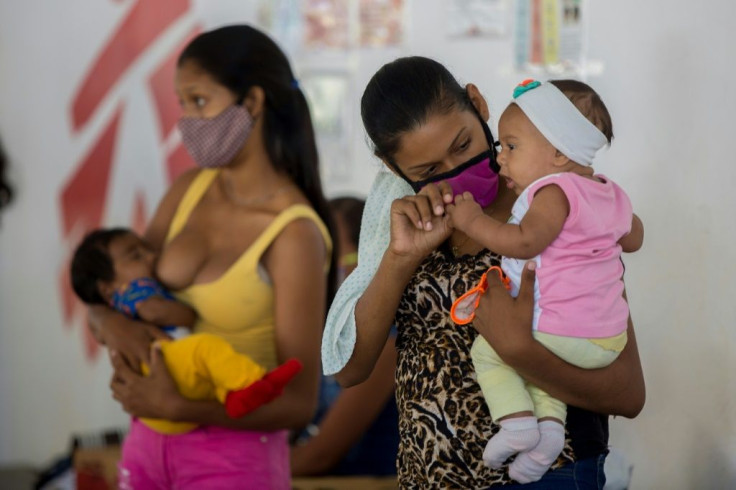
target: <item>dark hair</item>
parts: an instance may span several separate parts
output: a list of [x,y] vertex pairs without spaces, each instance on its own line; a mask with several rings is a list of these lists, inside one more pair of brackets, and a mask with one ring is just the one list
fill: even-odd
[[563,92],[585,117],[599,129],[606,137],[610,145],[613,138],[613,133],[612,120],[607,108],[599,96],[591,86],[577,80],[566,79],[564,80],[550,80],[549,82]]
[[121,228],[113,228],[111,229],[99,229],[91,232],[85,237],[75,250],[71,264],[71,279],[73,290],[82,301],[88,304],[107,304],[99,290],[98,281],[110,282],[115,279],[114,265],[109,254],[109,245],[115,238],[132,233],[131,229]]
[[373,145],[374,154],[396,168],[394,157],[399,148],[402,135],[421,126],[429,116],[436,114],[445,114],[454,109],[473,109],[473,105],[465,89],[442,64],[429,58],[414,56],[396,59],[380,68],[370,80],[362,96],[361,103],[361,115],[364,127]]
[[363,212],[365,204],[364,200],[353,197],[340,197],[329,200],[328,204],[332,211],[341,218],[343,223],[347,228],[349,238],[353,244],[357,246],[359,242],[359,237]]
[[[247,25],[233,25],[216,29],[199,35],[184,49],[178,60],[178,66],[190,60],[237,96],[238,101],[244,99],[250,89],[255,86],[262,88],[265,94],[264,129],[264,143],[269,157],[276,170],[284,172],[291,177],[307,198],[334,238],[334,227],[322,189],[317,151],[312,123],[307,102],[295,79],[287,58],[275,42],[261,32]],[[328,279],[328,307],[335,292],[336,276],[336,253],[334,249],[330,261],[330,271]]]
[[13,189],[6,179],[7,159],[1,143],[0,141],[0,210],[6,207],[12,201],[13,195]]

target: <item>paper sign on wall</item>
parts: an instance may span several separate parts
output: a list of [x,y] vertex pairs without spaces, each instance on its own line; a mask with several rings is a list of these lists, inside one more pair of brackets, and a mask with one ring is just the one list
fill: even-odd
[[579,70],[583,65],[583,15],[582,0],[515,0],[514,23],[514,56],[516,68],[520,70],[528,70],[543,69],[553,73]]

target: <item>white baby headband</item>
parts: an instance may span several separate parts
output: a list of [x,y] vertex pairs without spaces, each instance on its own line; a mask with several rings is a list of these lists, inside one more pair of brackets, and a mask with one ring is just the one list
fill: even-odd
[[605,145],[608,141],[605,135],[581,113],[577,107],[555,86],[549,82],[541,84],[537,81],[527,80],[515,88],[513,102],[520,108],[534,125],[556,149],[573,161],[582,165],[590,166],[597,151]]

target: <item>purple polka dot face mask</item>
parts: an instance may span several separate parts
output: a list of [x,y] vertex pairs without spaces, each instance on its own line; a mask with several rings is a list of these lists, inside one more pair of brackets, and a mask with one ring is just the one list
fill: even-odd
[[206,168],[216,168],[226,166],[237,154],[241,150],[252,130],[253,124],[253,119],[249,112],[241,105],[232,105],[213,118],[181,118],[177,124],[182,137],[183,144],[197,165]]

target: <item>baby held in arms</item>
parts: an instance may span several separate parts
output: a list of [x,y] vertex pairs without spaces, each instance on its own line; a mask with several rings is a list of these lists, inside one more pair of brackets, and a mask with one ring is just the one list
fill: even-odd
[[[154,278],[155,253],[145,241],[130,230],[122,228],[96,230],[87,235],[75,251],[71,267],[71,280],[74,291],[82,301],[88,304],[106,304],[126,315],[159,326],[173,339],[156,342],[156,347],[160,348],[166,365],[183,397],[197,400],[216,399],[223,403],[229,416],[234,418],[241,417],[278,397],[285,386],[303,368],[299,360],[291,359],[269,372],[246,355],[235,352],[229,343],[217,336],[204,333],[189,333],[197,321],[197,314],[191,307],[179,301]],[[144,418],[140,420],[152,429],[165,434],[185,433],[195,428],[196,424]],[[149,367],[143,364],[142,369],[146,374]]]
[[[528,80],[516,88],[513,100],[499,120],[500,151],[498,158],[500,173],[518,196],[507,224],[486,215],[468,192],[457,197],[447,210],[451,224],[485,247],[503,255],[501,267],[513,295],[517,294],[524,265],[529,259],[536,263],[535,306],[533,322],[534,337],[557,356],[574,365],[590,369],[603,367],[613,362],[626,345],[629,310],[624,296],[622,252],[634,252],[642,246],[643,228],[625,192],[609,178],[594,173],[591,167],[595,153],[613,139],[612,123],[607,109],[596,92],[586,84],[573,80],[561,80],[542,83]],[[510,456],[518,454],[509,467],[509,476],[523,484],[539,480],[563,450],[565,438],[566,405],[525,381],[497,355],[483,337],[478,336],[471,352],[479,383],[493,418],[502,427],[484,449],[484,463],[491,468],[500,468]],[[463,325],[472,321],[480,296],[487,287],[486,274],[479,285],[458,298],[451,311],[453,320]]]

